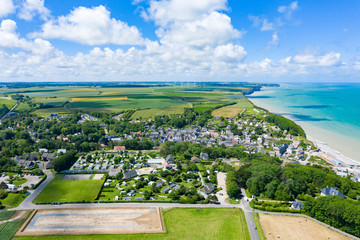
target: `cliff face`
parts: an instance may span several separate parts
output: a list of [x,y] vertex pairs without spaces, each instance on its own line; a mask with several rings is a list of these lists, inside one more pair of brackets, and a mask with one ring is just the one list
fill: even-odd
[[243,90],[242,91],[244,95],[249,95],[255,92],[256,91],[260,91],[262,87],[280,87],[280,85],[278,84],[258,84],[258,85],[251,87],[247,89]]

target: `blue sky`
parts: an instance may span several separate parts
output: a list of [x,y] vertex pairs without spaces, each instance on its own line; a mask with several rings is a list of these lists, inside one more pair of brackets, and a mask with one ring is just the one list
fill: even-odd
[[84,1],[0,0],[0,81],[196,81],[313,81],[360,82],[360,30],[357,23],[360,22],[360,2],[355,0],[333,1],[319,0],[315,1],[221,0],[115,0],[100,1],[90,0]]

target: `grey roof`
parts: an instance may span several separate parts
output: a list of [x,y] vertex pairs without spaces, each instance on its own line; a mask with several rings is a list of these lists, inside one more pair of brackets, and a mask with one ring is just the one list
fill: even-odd
[[294,201],[291,206],[293,209],[299,209],[299,210],[303,209],[303,202],[298,201]]
[[124,200],[128,201],[132,200],[132,197],[123,197],[122,200]]
[[208,194],[212,193],[215,189],[213,184],[211,183],[207,183],[209,184],[204,185],[204,190],[206,194]]
[[173,157],[170,155],[168,155],[165,160],[168,161],[174,161]]
[[137,171],[136,173],[135,169],[131,169],[131,170],[125,172],[124,175],[123,179],[126,180],[137,176]]
[[346,198],[346,196],[337,190],[333,187],[327,187],[323,189],[322,188],[321,193],[328,196],[339,196],[343,198]]
[[135,200],[144,200],[144,197],[135,197]]

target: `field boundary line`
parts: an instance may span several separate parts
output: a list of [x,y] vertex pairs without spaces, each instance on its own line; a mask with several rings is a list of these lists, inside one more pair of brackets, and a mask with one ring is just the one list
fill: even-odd
[[23,232],[30,223],[34,217],[35,215],[38,211],[39,210],[35,210],[33,211],[32,211],[30,215],[27,219],[22,225],[16,233],[15,236],[19,236],[23,235]]

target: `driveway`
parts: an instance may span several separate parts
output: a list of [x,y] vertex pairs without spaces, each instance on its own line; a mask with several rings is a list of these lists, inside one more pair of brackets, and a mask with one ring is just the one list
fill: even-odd
[[226,201],[226,200],[228,197],[226,189],[226,173],[222,172],[218,172],[217,175],[218,188],[219,187],[223,188],[222,189],[216,193],[216,195],[220,204],[227,204]]

